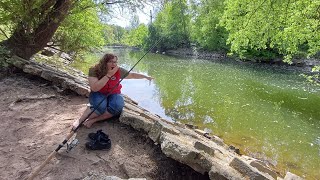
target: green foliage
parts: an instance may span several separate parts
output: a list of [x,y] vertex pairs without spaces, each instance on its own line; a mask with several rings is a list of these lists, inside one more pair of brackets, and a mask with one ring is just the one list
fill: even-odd
[[162,47],[159,50],[173,49],[179,47],[185,46],[189,46],[190,40],[189,41],[190,33],[190,16],[189,11],[186,0],[174,0],[166,3],[162,11],[158,13],[158,14],[154,23],[154,27],[157,32],[157,35],[163,39],[160,45]]
[[257,61],[262,61],[267,62],[279,57],[279,55],[277,51],[273,49],[265,49],[257,50],[253,49],[249,49],[242,55],[244,56],[246,60]]
[[0,42],[5,40],[9,38],[8,37],[10,36],[10,31],[8,27],[4,25],[0,25]]
[[[27,16],[29,13],[32,14],[40,13],[42,11],[36,6],[40,7],[39,3],[41,2],[40,0],[36,0],[33,2],[28,2],[22,3],[21,0],[2,0],[2,2],[0,2],[0,25],[6,26],[10,26],[13,28],[19,23],[24,23],[24,27],[26,28],[30,27],[31,24],[35,24],[39,23],[39,20],[32,16]],[[32,13],[29,11],[33,10],[33,12]]]
[[125,35],[124,40],[125,44],[126,44],[130,46],[139,47],[143,47],[144,42],[148,35],[148,29],[146,25],[142,24],[140,24],[136,29],[132,29],[132,30],[128,32],[129,33]]
[[[123,38],[126,33],[126,29],[119,27],[107,26],[101,23],[101,19],[106,18],[113,9],[114,5],[118,8],[129,8],[133,10],[138,7],[142,7],[147,0],[140,1],[136,0],[112,1],[108,2],[104,1],[89,0],[73,1],[75,0],[67,1],[37,0],[28,1],[16,0],[2,0],[0,3],[0,40],[4,40],[4,33],[10,35],[15,35],[15,38],[9,38],[10,42],[9,44],[11,49],[15,49],[21,56],[28,58],[32,55],[40,50],[47,43],[51,46],[55,46],[64,51],[70,51],[77,52],[100,47],[106,44],[122,44]],[[54,13],[57,3],[62,10],[60,11],[67,13]],[[33,49],[33,52],[25,53],[28,46],[38,47]],[[44,36],[37,36],[39,32],[43,32]],[[58,30],[54,23],[58,23]],[[18,39],[16,42],[10,39]],[[19,42],[21,46],[15,46]],[[19,41],[24,42],[23,46]],[[43,42],[41,40],[46,41],[51,42]]]
[[115,42],[115,34],[113,33],[114,31],[114,27],[110,25],[104,25],[103,31],[103,35],[105,42],[106,46],[107,45],[111,44]]
[[[320,0],[297,0],[292,2],[288,0],[279,1],[263,0],[190,0],[175,0],[165,1],[153,24],[146,31],[146,27],[140,27],[137,16],[132,16],[131,25],[133,29],[129,31],[119,26],[111,26],[102,24],[100,18],[112,11],[111,6],[104,6],[101,1],[91,0],[72,1],[72,8],[58,29],[51,41],[65,51],[79,51],[100,47],[104,45],[125,44],[142,47],[149,49],[158,39],[162,39],[156,49],[161,51],[183,47],[188,47],[190,43],[194,43],[206,50],[215,51],[229,51],[243,58],[262,58],[266,59],[276,57],[280,54],[284,56],[285,61],[290,62],[292,57],[310,57],[320,52],[320,16],[319,12],[320,6]],[[0,42],[8,38],[4,34],[10,36],[17,30],[23,30],[25,41],[33,43],[35,30],[41,23],[47,20],[51,3],[56,1],[42,0],[25,1],[17,0],[1,0],[0,5]],[[136,7],[142,2],[134,0],[126,0],[117,6]]]
[[153,47],[155,43],[158,42],[158,41],[160,38],[159,32],[156,27],[152,24],[151,23],[148,27],[148,33],[147,37],[144,42],[144,50],[150,50],[148,49],[152,48],[154,49],[151,50],[155,52],[156,50],[160,50],[161,52],[162,47],[160,46],[162,46],[161,42],[158,43],[156,47],[154,47],[154,48]]
[[123,27],[119,26],[111,26],[112,28],[112,35],[114,38],[114,42],[111,42],[108,44],[113,45],[120,45],[124,44],[124,38],[127,32]]
[[100,21],[96,9],[92,8],[85,9],[84,11],[80,11],[83,6],[95,6],[91,0],[87,1],[81,1],[82,4],[76,7],[60,26],[53,38],[54,43],[56,43],[62,50],[67,51],[86,51],[90,49],[97,48],[105,45],[105,43],[103,31],[105,27]]
[[215,0],[209,1],[203,0],[199,2],[194,2],[193,6],[193,21],[192,25],[191,36],[194,42],[204,49],[212,51],[222,50],[226,51],[230,48],[226,45],[227,33],[224,27],[219,26],[219,21],[223,14],[224,4],[223,5],[224,0]]
[[314,66],[312,69],[311,73],[312,73],[311,75],[303,74],[302,75],[303,77],[307,79],[307,81],[313,84],[320,86],[320,66]]
[[308,56],[315,55],[320,49],[320,33],[319,29],[320,23],[320,13],[319,15],[320,0],[297,0],[293,2],[289,0],[279,1],[257,0],[226,0],[226,8],[221,23],[229,32],[229,36],[227,43],[231,45],[231,51],[240,55],[240,57],[244,57],[244,55],[249,49],[261,51],[269,48],[274,49],[285,56],[285,61],[290,62],[292,57],[297,54],[301,54],[301,46],[307,47],[307,52]]
[[[74,7],[69,13],[67,17],[60,26],[52,39],[53,44],[57,46],[64,51],[74,51],[87,50],[90,48],[95,48],[104,45],[103,34],[102,32],[103,28],[98,16],[98,6],[91,0],[82,0],[84,1],[74,2]],[[32,1],[10,0],[5,0],[0,3],[0,28],[5,27],[9,35],[11,34],[19,28],[25,28],[26,34],[31,41],[34,36],[33,34],[35,30],[45,19],[51,8],[45,8],[45,6],[50,6],[50,1],[36,0]],[[1,35],[1,40],[5,39]]]

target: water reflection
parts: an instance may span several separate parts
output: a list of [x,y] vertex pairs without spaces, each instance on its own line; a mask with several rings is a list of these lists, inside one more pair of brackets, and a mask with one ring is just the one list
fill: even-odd
[[[148,80],[123,80],[123,92],[139,102],[139,105],[169,120],[195,124],[203,129],[207,128],[223,138],[225,142],[236,146],[246,153],[276,165],[284,172],[288,170],[310,179],[320,179],[319,171],[320,157],[320,110],[320,96],[319,89],[306,84],[304,80],[296,73],[252,65],[248,66],[226,63],[215,63],[207,61],[176,58],[152,54],[148,54],[133,70],[153,76],[155,80],[149,85]],[[142,57],[144,53],[113,50],[118,56],[122,67],[129,69]]]

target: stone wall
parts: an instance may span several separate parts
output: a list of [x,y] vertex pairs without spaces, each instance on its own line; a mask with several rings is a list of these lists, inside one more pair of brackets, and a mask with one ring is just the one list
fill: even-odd
[[124,110],[119,119],[121,123],[129,125],[138,131],[142,131],[148,134],[149,138],[153,140],[155,144],[160,144],[162,152],[167,156],[191,167],[198,172],[203,173],[208,172],[210,179],[262,179],[283,179],[287,180],[292,179],[303,179],[289,172],[288,172],[284,178],[282,177],[273,170],[268,165],[257,159],[243,155],[239,155],[235,151],[230,149],[219,137],[207,133],[192,126],[178,123],[173,123],[151,113],[140,107],[129,98],[127,96]]
[[[156,144],[159,144],[163,153],[167,156],[191,167],[197,172],[209,174],[210,179],[220,180],[227,179],[273,179],[296,180],[303,179],[287,171],[286,177],[282,177],[266,164],[257,159],[243,155],[239,155],[235,151],[231,149],[218,137],[205,132],[191,125],[182,124],[178,122],[174,123],[164,119],[142,108],[133,100],[125,95],[125,107],[119,119],[120,122],[131,126],[138,131],[141,131],[148,134],[149,138]],[[69,89],[83,96],[88,96],[89,90],[87,79],[82,73],[75,70],[73,74],[63,71],[51,66],[37,63],[33,61],[28,61],[14,56],[5,60],[10,64],[21,69],[25,72],[41,77],[58,85],[64,89]]]

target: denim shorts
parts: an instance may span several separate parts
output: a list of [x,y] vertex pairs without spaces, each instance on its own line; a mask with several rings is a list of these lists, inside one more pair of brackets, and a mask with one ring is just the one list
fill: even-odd
[[[124,106],[124,100],[122,95],[120,94],[112,94],[107,97],[107,96],[99,92],[91,92],[89,96],[90,109],[92,110],[96,110],[94,112],[99,115],[100,115],[106,112],[107,111],[113,115],[115,116],[120,114],[121,113]],[[99,105],[100,101],[102,103]]]

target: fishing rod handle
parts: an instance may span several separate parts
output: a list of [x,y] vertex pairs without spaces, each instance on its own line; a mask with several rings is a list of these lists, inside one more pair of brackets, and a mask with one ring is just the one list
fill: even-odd
[[28,178],[27,180],[33,180],[38,174],[45,166],[56,154],[58,152],[54,151],[53,151],[41,165],[33,172],[32,173]]
[[61,147],[63,147],[66,142],[72,137],[75,132],[76,131],[71,131],[66,137],[61,146],[61,144],[60,144],[57,149],[52,152],[51,153],[41,165],[33,172],[31,174],[28,178],[27,180],[33,180],[38,174],[45,166],[57,153]]

